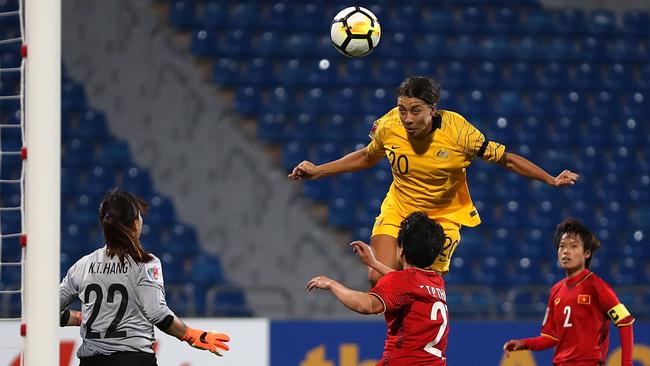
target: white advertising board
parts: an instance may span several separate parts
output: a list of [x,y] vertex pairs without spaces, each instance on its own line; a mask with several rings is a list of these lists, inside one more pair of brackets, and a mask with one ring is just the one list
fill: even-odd
[[[210,330],[226,333],[231,337],[230,350],[222,357],[218,357],[209,352],[195,349],[171,336],[165,334],[156,329],[157,346],[156,351],[159,366],[188,366],[211,365],[246,366],[269,366],[269,321],[265,319],[200,319],[182,319],[189,325],[195,328]],[[13,321],[0,321],[0,366],[20,366],[19,357],[23,339],[19,334],[19,322]],[[78,366],[79,362],[75,352],[81,343],[78,327],[67,327],[60,330],[60,362],[52,361],[52,366]]]

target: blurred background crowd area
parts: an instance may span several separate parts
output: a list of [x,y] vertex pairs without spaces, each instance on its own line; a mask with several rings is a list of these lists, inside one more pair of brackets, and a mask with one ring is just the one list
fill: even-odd
[[[551,285],[562,278],[550,237],[556,224],[569,215],[581,219],[595,232],[604,245],[592,262],[591,268],[610,283],[637,319],[650,318],[650,162],[650,5],[641,2],[550,2],[522,0],[359,2],[377,15],[383,29],[380,44],[368,57],[347,60],[329,42],[329,25],[334,14],[349,4],[338,1],[273,1],[155,0],[132,3],[71,0],[63,3],[61,275],[81,256],[102,245],[96,210],[103,194],[114,185],[138,194],[152,204],[141,239],[146,248],[161,258],[170,306],[182,316],[261,316],[279,318],[353,317],[331,299],[308,297],[302,289],[308,278],[321,272],[360,288],[367,288],[366,273],[345,245],[352,239],[368,241],[372,225],[392,178],[386,163],[367,171],[298,184],[287,182],[285,173],[302,160],[326,162],[367,144],[371,123],[395,105],[395,88],[408,75],[434,76],[444,87],[439,108],[458,111],[491,139],[536,162],[554,175],[567,168],[582,175],[577,185],[558,191],[477,160],[467,171],[471,194],[483,220],[481,226],[464,229],[447,278],[449,309],[455,319],[517,319],[542,317]],[[20,43],[0,44],[0,64],[3,68],[20,66]],[[20,124],[20,101],[0,100],[1,124]],[[20,151],[21,129],[1,128],[1,151]],[[1,179],[18,179],[21,171],[20,157],[2,155]],[[20,93],[20,73],[1,72],[1,96]],[[2,266],[0,285],[4,290],[19,287],[20,267]],[[20,212],[1,211],[2,234],[20,232]],[[3,184],[0,193],[2,208],[21,204],[19,187]],[[2,239],[2,262],[20,259],[19,238]],[[19,294],[0,296],[0,313],[13,315],[20,310]],[[0,32],[6,40],[18,35],[18,17],[0,17]],[[17,0],[0,1],[1,12],[16,10]]]

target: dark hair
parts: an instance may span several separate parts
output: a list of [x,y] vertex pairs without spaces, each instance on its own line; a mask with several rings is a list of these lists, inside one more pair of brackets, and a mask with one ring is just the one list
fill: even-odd
[[433,79],[421,76],[412,76],[403,81],[398,88],[397,93],[397,97],[411,97],[420,99],[429,105],[433,106],[437,104],[440,98],[441,90],[440,84]]
[[146,263],[152,260],[153,256],[144,250],[138,237],[136,232],[133,228],[133,223],[137,219],[139,214],[143,214],[147,212],[149,207],[147,203],[142,199],[128,192],[119,191],[117,188],[107,194],[103,199],[100,205],[99,212],[99,219],[103,232],[107,247],[107,253],[109,257],[118,256],[122,265],[127,255],[131,257],[136,263]]
[[405,218],[401,223],[397,241],[399,247],[402,247],[405,259],[409,264],[419,268],[427,268],[434,262],[442,250],[446,239],[444,231],[438,222],[429,218],[424,212],[414,212]]
[[583,245],[584,251],[590,250],[591,256],[585,260],[585,267],[589,268],[591,260],[595,251],[601,247],[601,243],[593,233],[577,219],[571,218],[567,218],[559,224],[556,227],[553,238],[553,242],[556,249],[559,249],[560,242],[564,234],[573,235],[579,238]]

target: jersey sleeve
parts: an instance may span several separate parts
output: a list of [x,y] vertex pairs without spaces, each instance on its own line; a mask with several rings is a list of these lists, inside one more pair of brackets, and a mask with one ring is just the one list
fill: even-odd
[[165,298],[164,282],[162,272],[162,267],[159,259],[155,257],[148,263],[143,264],[139,273],[138,278],[136,291],[142,305],[142,309],[145,316],[149,321],[155,324],[159,322],[169,315],[174,315],[172,311],[167,306]]
[[597,295],[601,306],[601,310],[607,314],[609,318],[611,318],[615,325],[619,327],[629,325],[634,322],[634,318],[624,305],[620,302],[612,288],[604,281],[597,277],[594,281],[594,290]]
[[75,282],[74,278],[78,267],[77,262],[70,268],[61,282],[59,286],[60,298],[60,310],[65,309],[74,299],[78,295],[79,291],[78,285]]
[[475,127],[463,117],[459,115],[457,115],[456,123],[458,136],[457,137],[457,141],[460,145],[464,154],[470,158],[478,157],[484,160],[484,161],[494,163],[499,161],[503,156],[505,152],[505,146],[496,142],[487,140],[484,134]]
[[555,286],[552,290],[548,300],[547,306],[543,322],[542,324],[541,335],[549,337],[555,340],[558,340],[558,334],[554,320],[554,302]]
[[369,133],[370,141],[366,148],[369,155],[374,156],[383,156],[385,153],[384,142],[383,140],[386,133],[387,128],[384,122],[386,115],[381,118],[375,121]]
[[369,292],[369,293],[378,297],[384,304],[387,312],[393,311],[411,303],[413,299],[408,290],[410,286],[408,281],[405,277],[403,271],[394,271],[384,275]]

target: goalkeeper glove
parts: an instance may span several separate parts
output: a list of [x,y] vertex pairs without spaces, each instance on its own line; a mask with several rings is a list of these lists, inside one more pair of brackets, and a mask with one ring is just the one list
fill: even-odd
[[229,346],[224,343],[230,341],[229,336],[225,334],[212,332],[213,331],[205,331],[188,327],[187,330],[181,340],[186,342],[196,349],[207,350],[219,356],[223,356],[223,352],[229,350]]

